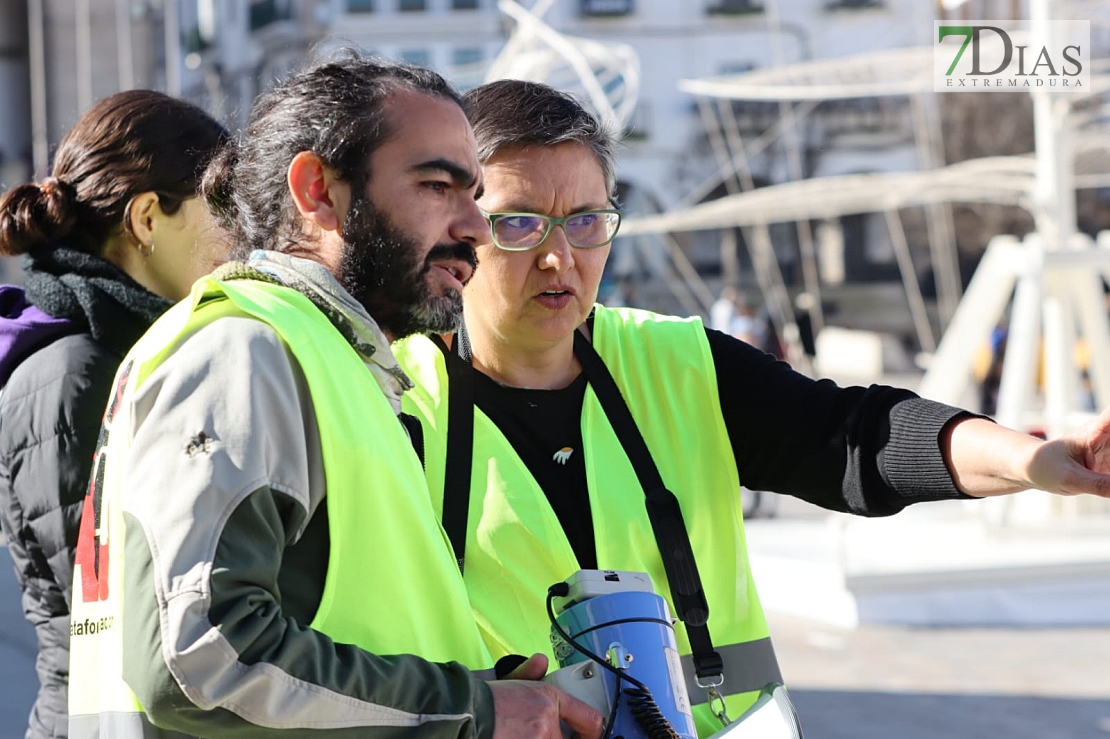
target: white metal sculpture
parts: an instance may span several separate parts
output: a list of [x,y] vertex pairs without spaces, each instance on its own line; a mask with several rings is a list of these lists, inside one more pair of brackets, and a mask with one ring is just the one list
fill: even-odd
[[515,29],[502,51],[492,64],[486,76],[486,81],[501,79],[521,79],[547,83],[557,88],[577,93],[588,100],[602,120],[619,132],[628,126],[635,109],[640,89],[640,69],[638,56],[631,46],[564,35],[553,29],[541,19],[555,0],[540,0],[529,10],[513,0],[499,0],[498,8],[516,23]]
[[[1102,281],[1110,282],[1110,234],[1101,234],[1098,243],[1076,231],[1075,168],[1077,158],[1087,153],[1076,146],[1103,147],[1102,136],[1079,137],[1071,109],[1080,96],[1032,92],[1036,132],[1036,166],[1031,209],[1038,228],[1019,246],[1013,238],[998,237],[990,244],[957,315],[922,383],[922,394],[950,401],[955,390],[966,386],[970,372],[965,346],[979,340],[1003,317],[1012,295],[1007,343],[996,415],[1001,423],[1018,428],[1039,427],[1050,439],[1075,428],[1092,415],[1081,391],[1081,368],[1076,358],[1077,340],[1083,338],[1087,356],[1086,370],[1094,408],[1110,408],[1110,323]],[[1051,0],[1031,0],[1030,11],[1035,45],[1048,41]],[[1005,500],[988,508],[998,523],[1020,513],[1022,501]],[[1037,366],[1043,367],[1043,406],[1036,399]],[[1091,96],[1106,90],[1107,79],[1093,75]],[[1030,506],[1041,516],[1042,498]]]

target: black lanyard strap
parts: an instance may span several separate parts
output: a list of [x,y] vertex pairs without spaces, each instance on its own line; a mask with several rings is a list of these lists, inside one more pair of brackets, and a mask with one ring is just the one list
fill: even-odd
[[430,337],[444,355],[448,379],[448,414],[442,522],[457,561],[460,572],[464,572],[472,472],[474,417],[474,384],[468,343],[462,335],[456,333],[453,352],[437,334]]
[[[708,687],[721,684],[724,661],[714,649],[708,628],[709,609],[678,499],[666,487],[642,435],[612,375],[586,336],[577,330],[574,336],[574,351],[635,471],[646,496],[645,504],[671,589],[671,598],[678,616],[685,624],[698,684]],[[449,385],[448,415],[442,523],[453,548],[460,571],[464,572],[473,458],[474,412],[474,380],[468,341],[464,329],[455,338],[451,349],[437,336],[430,337],[444,355]]]
[[579,330],[574,334],[574,350],[603,409],[635,471],[646,496],[646,508],[670,585],[672,599],[678,616],[686,626],[698,682],[708,687],[720,684],[723,678],[723,660],[713,647],[707,624],[709,609],[690,541],[678,500],[666,487],[642,435],[613,377],[587,337]]

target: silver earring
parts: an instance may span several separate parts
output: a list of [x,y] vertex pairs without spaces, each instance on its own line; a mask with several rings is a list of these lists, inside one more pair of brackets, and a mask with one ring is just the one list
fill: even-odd
[[148,259],[153,255],[155,247],[153,240],[152,240],[147,248],[140,241],[137,245],[137,249],[144,258]]

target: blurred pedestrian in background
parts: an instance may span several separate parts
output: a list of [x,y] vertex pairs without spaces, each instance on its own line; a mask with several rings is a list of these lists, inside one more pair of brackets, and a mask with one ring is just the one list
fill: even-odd
[[722,289],[718,298],[711,307],[709,318],[709,326],[715,330],[727,333],[731,331],[732,322],[736,311],[736,304],[739,293],[735,286],[727,285]]

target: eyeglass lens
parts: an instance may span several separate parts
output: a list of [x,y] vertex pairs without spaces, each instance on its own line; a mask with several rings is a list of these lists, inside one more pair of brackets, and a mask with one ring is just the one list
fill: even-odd
[[[515,214],[499,218],[495,221],[494,228],[496,239],[502,246],[512,248],[523,248],[536,246],[543,241],[550,229],[552,220],[558,223],[560,219],[552,219],[546,216],[527,214]],[[599,246],[608,242],[612,237],[619,222],[619,217],[616,213],[594,212],[587,212],[572,215],[566,218],[563,225],[567,240],[574,246]]]

